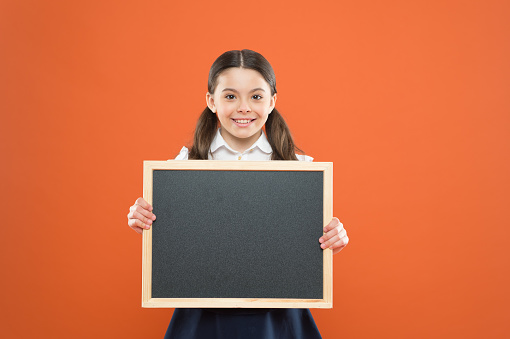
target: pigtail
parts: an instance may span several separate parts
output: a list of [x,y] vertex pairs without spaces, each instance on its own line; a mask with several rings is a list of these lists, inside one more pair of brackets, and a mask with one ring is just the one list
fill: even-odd
[[210,147],[216,133],[218,126],[218,120],[216,115],[207,107],[206,107],[198,119],[194,135],[193,145],[189,153],[188,159],[201,160],[207,160]]
[[296,156],[296,150],[301,151],[300,149],[295,146],[289,129],[281,114],[275,109],[269,115],[265,125],[266,135],[273,151],[271,160],[298,160]]

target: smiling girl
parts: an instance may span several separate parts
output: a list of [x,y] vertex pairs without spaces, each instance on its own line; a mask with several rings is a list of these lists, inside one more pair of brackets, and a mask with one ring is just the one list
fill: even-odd
[[[312,161],[312,157],[296,154],[296,147],[284,119],[275,108],[277,98],[276,83],[274,72],[268,61],[260,54],[250,50],[234,50],[226,52],[216,59],[210,70],[206,98],[207,106],[198,120],[191,149],[183,147],[176,160],[197,159],[208,160],[246,160],[250,161],[273,160],[289,160]],[[234,309],[230,310],[208,309],[176,309],[164,338],[321,338],[309,309]],[[324,229],[325,234],[318,239],[318,245],[323,249],[331,249],[335,255],[346,246],[349,240],[342,224],[336,217]],[[156,218],[152,207],[142,198],[138,198],[128,214],[128,225],[141,235],[144,229],[149,229]]]

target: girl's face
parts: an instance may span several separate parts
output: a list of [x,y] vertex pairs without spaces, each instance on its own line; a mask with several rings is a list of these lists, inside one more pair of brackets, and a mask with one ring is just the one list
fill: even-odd
[[214,94],[207,93],[206,98],[208,106],[212,112],[216,113],[221,124],[221,134],[230,147],[237,151],[243,152],[253,144],[260,137],[262,128],[267,120],[268,116],[275,107],[276,98],[276,94],[272,96],[269,85],[259,72],[251,69],[235,68],[229,68],[224,71],[218,76],[216,89],[214,90]]

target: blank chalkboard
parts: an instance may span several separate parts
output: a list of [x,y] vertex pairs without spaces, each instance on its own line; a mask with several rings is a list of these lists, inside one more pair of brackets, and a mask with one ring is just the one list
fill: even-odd
[[142,307],[246,307],[250,308],[303,307],[332,307],[332,280],[331,250],[322,250],[318,241],[324,225],[331,220],[332,164],[276,161],[264,162],[187,161],[145,161],[144,166],[144,198],[153,205],[157,218],[150,230],[144,230]]

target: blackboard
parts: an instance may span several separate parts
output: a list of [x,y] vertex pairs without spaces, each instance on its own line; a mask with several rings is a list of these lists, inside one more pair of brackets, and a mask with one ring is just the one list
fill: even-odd
[[324,225],[331,220],[331,204],[332,164],[279,161],[261,162],[190,161],[145,161],[144,166],[144,198],[153,205],[157,218],[150,230],[144,230],[142,307],[232,307],[265,308],[288,307],[332,307],[332,280],[331,250],[321,250],[318,240]]

